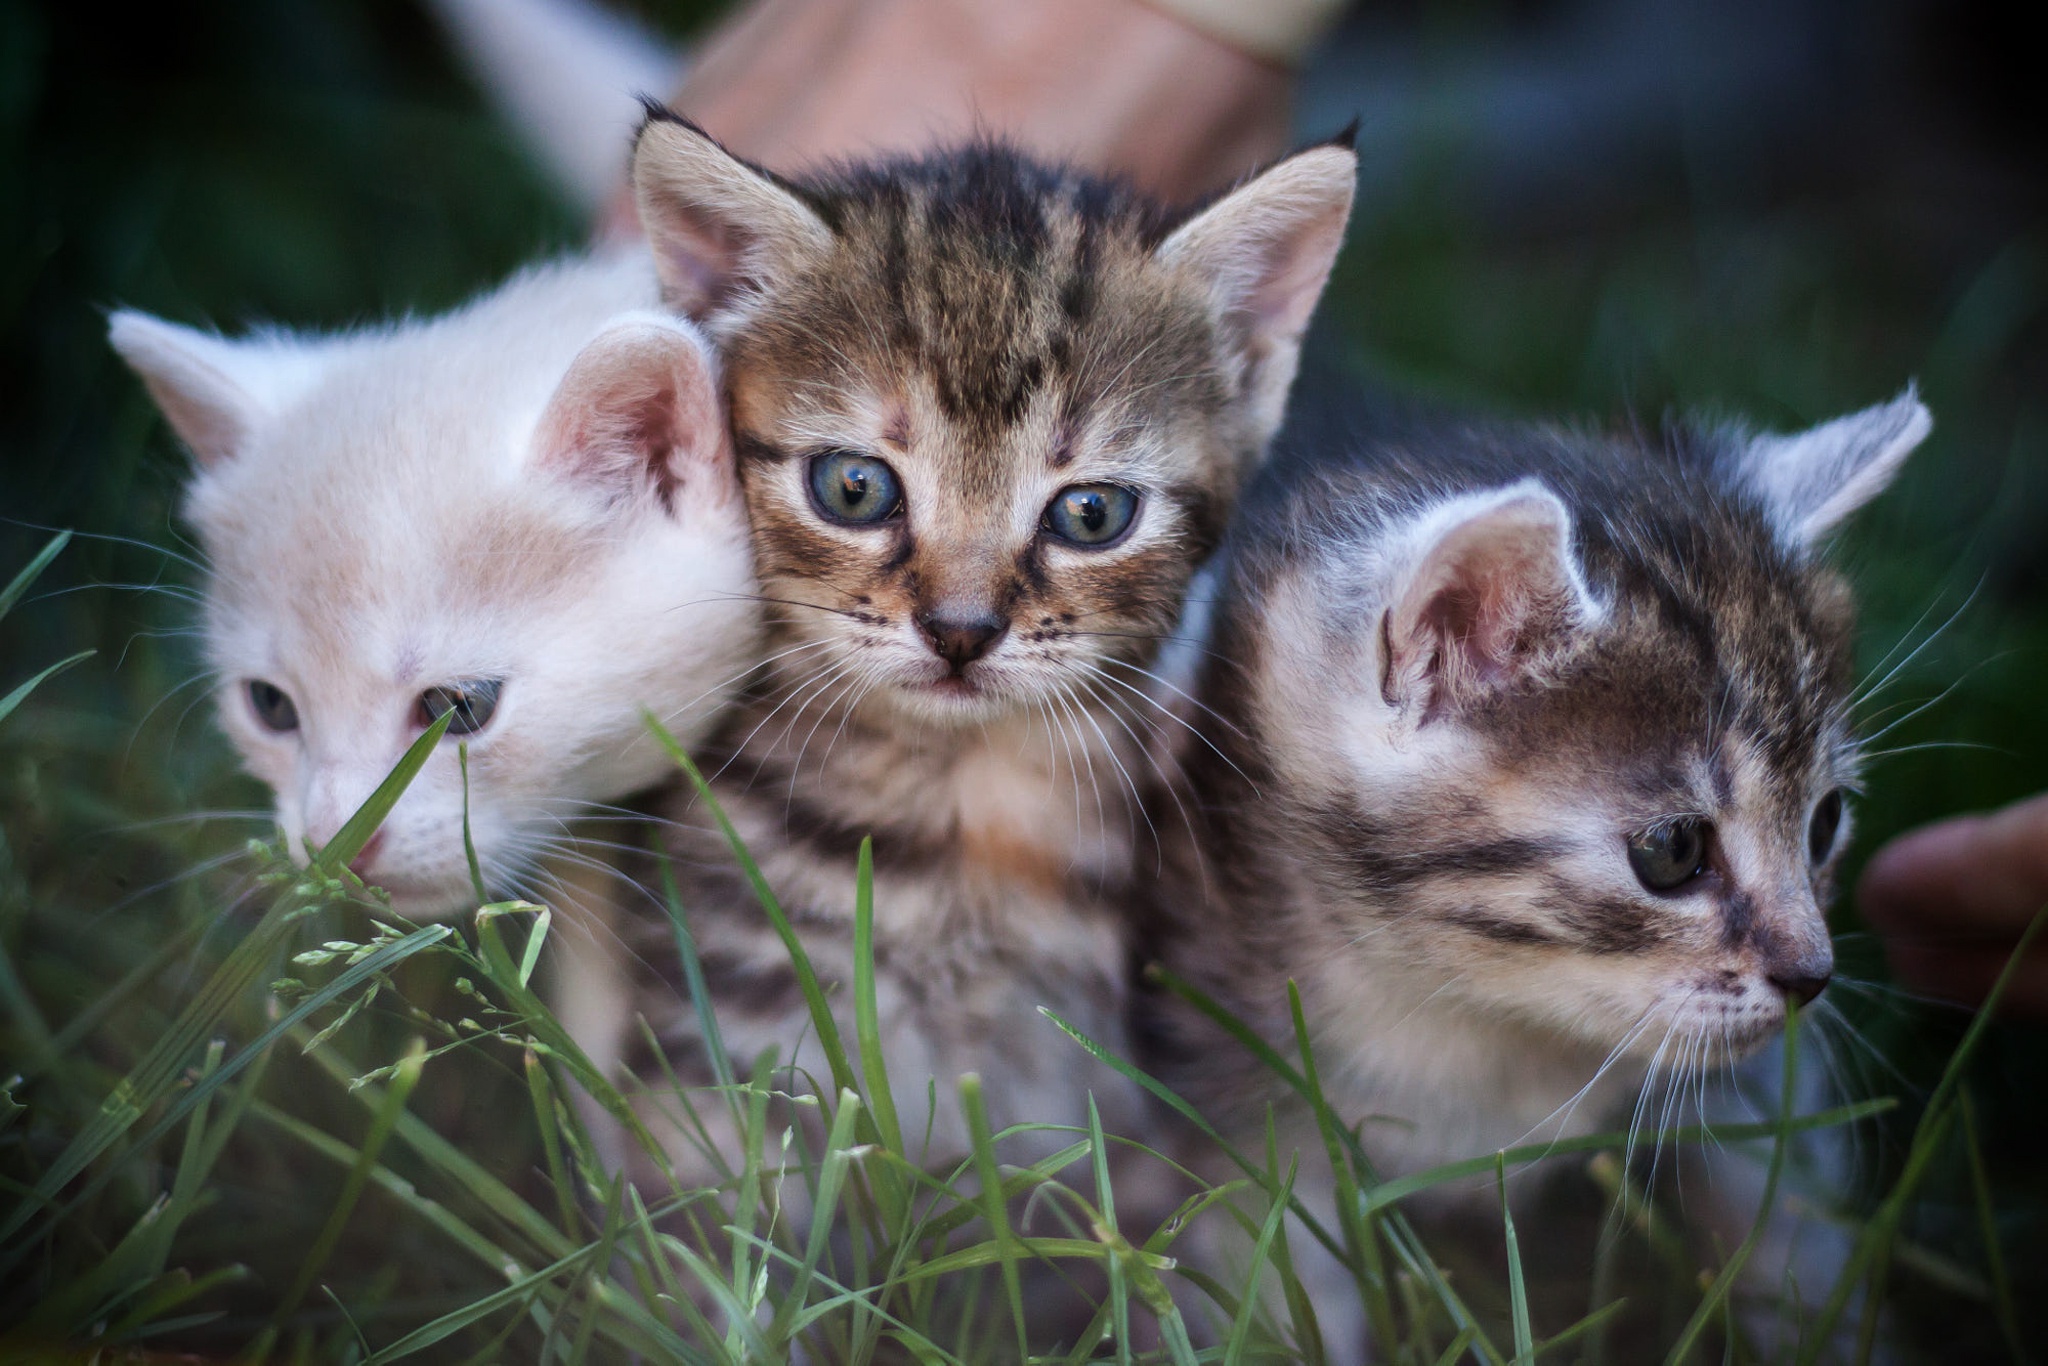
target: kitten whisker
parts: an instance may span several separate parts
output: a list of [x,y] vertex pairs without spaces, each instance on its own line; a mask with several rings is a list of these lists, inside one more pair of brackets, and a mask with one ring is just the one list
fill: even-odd
[[[1112,747],[1111,757],[1125,777],[1135,809],[1144,820],[1151,837],[1155,856],[1155,873],[1163,871],[1164,848],[1150,815],[1142,792]],[[1084,675],[1079,682],[1128,736],[1139,755],[1146,753],[1147,747],[1118,709],[1095,690],[1093,678]],[[1174,792],[1173,797],[1191,837],[1196,836],[1195,827],[1178,795]],[[1093,677],[1107,679],[1107,675],[1097,673]]]
[[[1256,783],[1198,727],[1141,689],[1097,670],[1097,675],[1123,687],[1181,726],[1191,735],[1198,739],[1248,784],[1255,800],[1259,794]],[[1148,671],[1126,664],[1125,667],[1134,668],[1138,672],[1156,680],[1183,696],[1188,695]],[[1232,732],[1242,736],[1243,732],[1227,721],[1222,721]],[[1197,702],[1203,711],[1215,716],[1212,710]]]
[[1652,1024],[1656,1006],[1654,1002],[1638,1016],[1636,1021],[1607,1053],[1586,1083],[1546,1116],[1528,1129],[1509,1146],[1520,1146],[1527,1143],[1539,1132],[1555,1123],[1560,1135],[1568,1125],[1579,1104],[1621,1059],[1627,1050]]
[[[1878,694],[1960,619],[1987,585],[1989,573],[1982,576],[1954,612],[1874,684],[1867,684],[1852,693],[1845,706],[1852,711]],[[1931,602],[1921,616],[1871,671],[1882,668],[1935,608]]]

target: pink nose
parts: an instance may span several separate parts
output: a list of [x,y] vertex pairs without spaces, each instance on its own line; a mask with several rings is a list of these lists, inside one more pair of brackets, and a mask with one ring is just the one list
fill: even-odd
[[373,833],[358,854],[349,864],[350,870],[359,878],[368,879],[384,838],[384,831],[380,829]]

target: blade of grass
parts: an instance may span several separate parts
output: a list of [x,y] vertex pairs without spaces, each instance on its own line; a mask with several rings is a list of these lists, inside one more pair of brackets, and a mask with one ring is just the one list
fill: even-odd
[[1995,1312],[2013,1361],[2022,1364],[2028,1361],[1997,1225],[1990,1182],[1982,1154],[1971,1095],[1967,1087],[1959,1093],[1963,1135]]
[[431,756],[453,720],[455,713],[452,708],[424,730],[385,778],[314,859],[314,866],[330,876],[339,875],[361,851]]
[[528,1048],[523,1055],[523,1067],[543,1146],[543,1154],[549,1181],[555,1192],[558,1219],[564,1235],[574,1238],[578,1229],[574,1189],[563,1157],[561,1136],[555,1111],[553,1091],[545,1067],[537,1054]]
[[528,985],[540,950],[540,929],[530,936],[517,961],[512,957],[499,922],[519,913],[547,917],[546,908],[526,903],[501,903],[480,908],[475,919],[479,952],[475,963],[483,976],[506,997],[508,1007],[531,1034],[536,1044],[564,1064],[584,1089],[667,1174],[672,1190],[679,1190],[660,1145],[616,1086],[591,1060],[554,1014]]
[[471,817],[467,742],[461,742],[457,749],[462,788],[462,835],[467,868],[474,896],[480,905],[489,901],[473,836]]
[[1625,1298],[1613,1300],[1535,1346],[1535,1355],[1540,1359],[1590,1334],[1596,1333],[1627,1307],[1629,1301]]
[[979,1177],[983,1207],[992,1231],[1015,1328],[1019,1361],[1027,1361],[1030,1357],[1020,1278],[1016,1263],[1017,1251],[992,1143],[979,1076],[970,1072],[958,1078],[959,1095],[968,1124],[974,1162]]
[[[262,1056],[288,1030],[335,999],[450,934],[446,925],[423,928],[384,946],[302,1000],[209,1076],[171,1104],[157,1122],[129,1145],[130,1152],[148,1149],[220,1086]],[[72,1143],[59,1163],[52,1167],[6,1225],[9,1233],[27,1223],[37,1208],[49,1208],[45,1226],[52,1226],[96,1194],[121,1171],[119,1163],[110,1163],[60,1206],[50,1199],[139,1119],[143,1107],[138,1100],[128,1100],[118,1087],[87,1132]],[[0,1272],[10,1268],[34,1241],[24,1238],[0,1259]],[[153,1088],[160,1094],[169,1084]]]
[[1255,1241],[1244,1281],[1245,1288],[1241,1300],[1244,1310],[1237,1317],[1225,1345],[1222,1359],[1224,1366],[1237,1366],[1243,1359],[1252,1326],[1257,1316],[1250,1309],[1260,1301],[1259,1283],[1281,1225],[1284,1220],[1298,1171],[1298,1155],[1290,1161]]
[[271,1318],[271,1325],[281,1331],[326,1264],[362,1194],[394,1126],[422,1074],[425,1058],[425,1040],[415,1036],[408,1044],[377,1109],[333,1208],[316,1236],[299,1271]]
[[[1398,1211],[1389,1212],[1389,1240],[1405,1266],[1428,1285],[1456,1323],[1474,1328],[1474,1344],[1490,1363],[1504,1364],[1505,1358],[1487,1336],[1476,1317],[1423,1250],[1420,1240]],[[1041,1011],[1102,1062],[1126,1076],[1195,1124],[1228,1157],[1263,1186],[1268,1181],[1261,1170],[1225,1139],[1182,1098],[1144,1072],[1124,1062],[1049,1011]],[[1306,1084],[1297,1073],[1240,1022],[1224,1011],[1218,1019],[1273,1069],[1298,1087]],[[1292,1211],[1311,1235],[1336,1257],[1344,1256],[1339,1244],[1296,1196]],[[1365,1162],[1354,1135],[1345,1135],[1357,1161]],[[1157,976],[1178,991],[1188,988],[1161,971]]]
[[834,1091],[859,1091],[858,1079],[850,1066],[836,1020],[831,1012],[808,955],[785,912],[700,770],[675,738],[651,712],[643,712],[643,719],[674,762],[683,769],[725,836],[755,896],[789,954],[831,1074]]
[[585,1291],[581,1298],[584,1302],[577,1333],[569,1357],[568,1366],[581,1366],[587,1358],[596,1328],[602,1316],[599,1282],[605,1270],[612,1262],[622,1222],[625,1190],[629,1183],[622,1175],[614,1180],[606,1206],[606,1214],[595,1254],[584,1270]]
[[[1380,1209],[1437,1185],[1481,1175],[1494,1165],[1494,1156],[1457,1161],[1408,1176],[1391,1178],[1364,1195],[1370,1209]],[[1642,1143],[1738,1142],[1775,1137],[1779,1130],[1777,1121],[1727,1125],[1690,1125],[1640,1133],[1635,1138]],[[1620,1148],[1630,1136],[1622,1133],[1605,1133],[1505,1149],[1503,1154],[1511,1165],[1519,1165],[1558,1155]],[[1893,1110],[1899,1102],[1888,1096],[1798,1116],[1786,1122],[1786,1131],[1795,1134],[1854,1123]]]
[[1778,1188],[1790,1147],[1789,1121],[1794,1104],[1800,1010],[1788,997],[1782,1038],[1783,1062],[1777,1132],[1756,1217],[1747,1235],[1714,1278],[1711,1286],[1666,1356],[1666,1366],[1682,1366],[1724,1299],[1731,1295],[1741,1272],[1757,1248],[1775,1210]]
[[650,835],[650,846],[656,862],[666,909],[705,1049],[717,1084],[730,1097],[735,1091],[737,1080],[718,1025],[700,959],[675,877],[672,863],[655,836]]
[[868,1101],[882,1144],[895,1154],[904,1155],[903,1140],[881,1044],[874,970],[873,932],[874,928],[872,837],[863,836],[858,853],[854,933],[855,1009],[856,1036]]
[[[103,1102],[99,1113],[64,1149],[36,1185],[0,1225],[0,1277],[13,1268],[35,1240],[13,1237],[61,1190],[110,1148],[175,1082],[187,1058],[241,994],[258,978],[292,921],[319,904],[329,890],[320,884],[353,859],[427,760],[454,714],[450,711],[424,733],[312,864],[313,878],[289,888],[273,904],[142,1059]],[[230,1073],[246,1062],[247,1049],[230,1067]]]
[[598,1245],[594,1243],[576,1250],[548,1265],[515,1279],[502,1289],[481,1297],[410,1332],[370,1355],[363,1366],[375,1366],[407,1357],[443,1341],[455,1333],[504,1309],[518,1304],[536,1290],[550,1285],[563,1274],[577,1269],[595,1257]]
[[95,650],[87,649],[51,664],[24,682],[0,699],[0,722],[4,722],[38,686],[55,675],[96,654]]
[[0,618],[4,618],[20,600],[26,591],[68,544],[72,537],[72,531],[64,530],[56,533],[30,561],[0,592]]
[[[1125,1248],[1129,1246],[1118,1228],[1114,1192],[1109,1173],[1107,1147],[1096,1101],[1091,1091],[1088,1100],[1090,1154],[1097,1204],[1101,1213],[1102,1235],[1116,1247]],[[1115,1346],[1117,1366],[1131,1366],[1129,1295],[1124,1272],[1124,1258],[1120,1255],[1111,1258],[1107,1265],[1110,1328]]]
[[818,1185],[810,1215],[811,1222],[802,1262],[772,1321],[768,1335],[779,1345],[786,1342],[794,1317],[803,1308],[825,1253],[851,1157],[850,1153],[860,1102],[852,1092],[845,1091],[833,1116]]
[[1321,1086],[1299,990],[1292,979],[1287,984],[1290,1013],[1300,1058],[1303,1088],[1325,1146],[1337,1188],[1338,1213],[1352,1256],[1345,1260],[1366,1305],[1373,1335],[1379,1340],[1383,1356],[1391,1361],[1398,1353],[1398,1335],[1376,1226],[1370,1222],[1370,1211],[1362,1202],[1354,1162],[1349,1160],[1342,1127],[1336,1120]]
[[1951,1057],[1927,1101],[1910,1142],[1907,1159],[1896,1182],[1858,1240],[1840,1279],[1832,1290],[1800,1352],[1797,1366],[1814,1366],[1827,1351],[1836,1326],[1861,1280],[1870,1272],[1902,1222],[1908,1201],[1927,1171],[1952,1118],[1950,1102],[1961,1082],[1962,1074],[1988,1029],[1996,1007],[2048,920],[2048,906],[2037,913],[2017,941],[2007,961]]
[[1529,1310],[1527,1289],[1519,1248],[1518,1234],[1511,1210],[1507,1187],[1507,1166],[1505,1153],[1497,1153],[1494,1159],[1509,1278],[1510,1306],[1515,1352],[1512,1366],[1534,1366],[1534,1339]]
[[[155,1199],[126,1236],[92,1270],[49,1293],[23,1326],[28,1336],[95,1337],[89,1325],[106,1319],[163,1272],[163,1263],[180,1221],[190,1211],[205,1155],[207,1124],[211,1108],[209,1096],[190,1116],[171,1192]],[[217,1072],[226,1046],[218,1038],[209,1045],[198,1076],[203,1080]]]

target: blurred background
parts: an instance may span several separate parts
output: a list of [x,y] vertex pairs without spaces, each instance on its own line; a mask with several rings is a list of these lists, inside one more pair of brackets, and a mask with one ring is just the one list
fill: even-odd
[[[1916,378],[1937,419],[1934,437],[1843,546],[1861,598],[1865,665],[1912,656],[1866,720],[1889,730],[1857,810],[1856,860],[1905,827],[2048,788],[2048,136],[2048,92],[2019,6],[1917,0],[1368,0],[1315,53],[1301,82],[1300,131],[1321,136],[1359,117],[1363,176],[1355,230],[1323,309],[1318,346],[1400,390],[1506,413],[1616,421],[1700,408],[1789,429],[1881,400]],[[235,772],[197,679],[190,549],[174,514],[186,460],[104,341],[104,310],[118,303],[231,329],[258,319],[325,327],[451,304],[536,256],[580,243],[586,218],[486,105],[429,15],[411,0],[221,0],[116,8],[0,0],[0,582],[61,527],[79,536],[0,626],[0,692],[74,651],[98,653],[39,689],[0,729],[0,1073],[25,1071],[48,1103],[0,1145],[47,1142],[69,1104],[85,1115],[235,937],[247,884],[244,841],[268,834],[261,789]],[[2048,1172],[2037,1156],[2048,1115],[2048,1034],[2017,1021],[1997,1027],[1969,1077],[1993,1217],[2032,1342],[2048,1327]],[[1882,955],[1844,903],[1836,917],[1848,983],[1830,994],[1862,1039],[1841,1049],[1853,1086],[1903,1099],[1901,1112],[1865,1134],[1863,1190],[1881,1192],[1921,1098],[1969,1017],[1888,988]],[[1967,1162],[1937,1170],[1909,1215],[1913,1256],[1891,1274],[1907,1354],[1957,1362],[1999,1355],[1982,1224]],[[230,1315],[262,1312],[266,1249],[305,1245],[340,1174],[251,1139],[212,1209],[186,1227],[197,1256],[253,1268],[222,1301]],[[535,1161],[517,1075],[482,1066],[431,1073],[413,1106],[515,1182]],[[462,1288],[402,1226],[351,1229],[341,1255],[395,1316]],[[281,1061],[268,1085],[311,1124],[360,1129],[360,1111],[302,1064]],[[718,19],[722,5],[640,1],[629,12],[680,44]]]

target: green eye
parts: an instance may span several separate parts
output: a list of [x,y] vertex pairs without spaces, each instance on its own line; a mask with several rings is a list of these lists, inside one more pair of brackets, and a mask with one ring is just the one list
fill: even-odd
[[1071,486],[1058,492],[1046,510],[1043,523],[1045,529],[1060,539],[1079,546],[1102,547],[1116,541],[1131,525],[1138,507],[1138,495],[1130,489],[1111,484],[1088,484]]
[[1680,818],[1632,835],[1628,838],[1628,854],[1631,866],[1642,885],[1648,890],[1661,893],[1673,891],[1692,881],[1704,871],[1712,834],[1712,824],[1699,818]]
[[826,452],[811,458],[807,478],[814,506],[825,519],[840,525],[874,525],[893,516],[902,506],[901,487],[895,472],[884,461],[852,452]]
[[443,715],[451,711],[455,714],[447,733],[451,735],[471,735],[487,726],[493,717],[504,680],[470,680],[428,689],[418,698],[416,720],[423,727],[431,725]]
[[297,730],[300,724],[293,701],[283,690],[264,680],[250,680],[247,685],[247,693],[252,710],[260,723],[267,729],[280,734]]
[[1817,865],[1824,862],[1834,850],[1844,811],[1844,799],[1841,789],[1834,789],[1821,799],[1810,818],[1808,834],[1810,860]]

